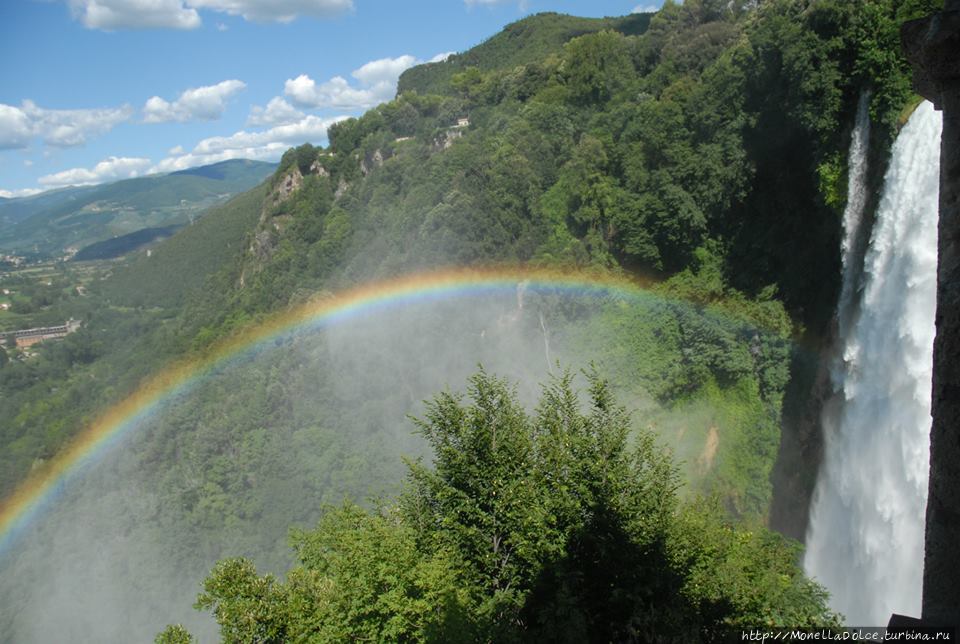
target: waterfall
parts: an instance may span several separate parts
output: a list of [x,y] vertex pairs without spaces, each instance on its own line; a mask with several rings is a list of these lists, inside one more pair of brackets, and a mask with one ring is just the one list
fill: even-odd
[[[822,418],[825,452],[811,511],[804,568],[830,591],[832,607],[845,615],[850,625],[885,625],[892,612],[919,616],[921,603],[924,526],[928,474],[932,360],[936,291],[939,152],[942,119],[928,101],[917,108],[895,142],[861,274],[850,268],[855,239],[844,239],[844,289],[848,302],[838,302],[838,354],[833,371],[834,396],[825,403]],[[862,208],[862,199],[849,199],[844,225],[846,235],[857,235],[854,208]],[[863,191],[863,178],[855,177],[855,169],[864,159],[851,159],[851,191]],[[855,134],[850,157],[866,153]]]
[[[842,266],[842,287],[837,307],[838,337],[845,338],[848,334],[850,319],[854,309],[854,290],[860,274],[857,260],[860,255],[857,250],[864,210],[867,198],[867,155],[870,131],[869,108],[870,93],[864,91],[859,100],[855,124],[848,156],[848,179],[847,200],[843,218],[844,235],[841,248]],[[834,366],[842,364],[842,360],[836,360]],[[834,383],[836,388],[836,369],[834,369]]]

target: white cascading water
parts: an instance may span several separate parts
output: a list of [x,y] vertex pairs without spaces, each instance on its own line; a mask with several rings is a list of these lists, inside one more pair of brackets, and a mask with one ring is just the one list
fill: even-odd
[[[870,131],[869,108],[870,93],[864,91],[859,100],[855,125],[848,156],[848,179],[847,202],[843,218],[844,235],[842,240],[841,253],[843,271],[841,292],[837,307],[838,337],[843,339],[848,335],[850,319],[855,309],[854,296],[859,273],[856,253],[867,197],[867,165]],[[838,353],[832,367],[832,375],[835,392],[842,383],[838,381],[838,366],[842,366],[842,357]]]
[[[833,369],[834,396],[824,404],[825,453],[812,505],[805,560],[806,571],[830,591],[832,607],[846,616],[849,625],[868,626],[885,625],[892,613],[920,616],[922,579],[924,522],[928,479],[932,357],[936,292],[938,199],[941,117],[927,101],[917,108],[895,141],[859,284],[844,284],[838,315],[838,356]],[[853,170],[864,162],[865,148],[855,136],[851,148],[851,189],[862,193],[848,202],[848,208],[863,207],[863,175],[858,179]],[[855,280],[858,272],[850,268],[854,238],[844,240],[844,280]],[[856,223],[845,221],[845,235],[856,235]]]

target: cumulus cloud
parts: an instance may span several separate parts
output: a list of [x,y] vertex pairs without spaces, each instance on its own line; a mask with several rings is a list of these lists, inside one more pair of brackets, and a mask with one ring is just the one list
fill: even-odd
[[256,106],[252,106],[250,114],[248,118],[247,125],[258,126],[269,126],[280,125],[298,122],[304,118],[305,114],[291,105],[283,98],[278,96],[271,99],[265,107]]
[[327,141],[327,129],[334,123],[347,117],[342,116],[328,119],[323,119],[313,115],[309,115],[296,122],[276,126],[266,130],[255,132],[240,131],[228,137],[213,137],[201,140],[190,153],[169,156],[151,168],[150,172],[170,172],[237,158],[264,160],[279,158],[286,149],[293,145],[309,142],[325,145]]
[[150,159],[142,158],[118,157],[110,157],[98,163],[92,168],[75,168],[40,177],[37,182],[48,188],[62,187],[72,185],[92,185],[110,181],[140,176],[150,165]]
[[196,10],[185,5],[182,0],[67,0],[73,15],[87,28],[105,30],[156,28],[193,29],[200,26],[201,20]]
[[41,108],[31,101],[27,100],[17,107],[0,103],[0,149],[25,148],[35,136],[41,138],[46,144],[61,147],[84,145],[89,138],[104,134],[120,123],[129,119],[133,112],[132,108],[126,105],[114,108],[67,110],[53,110]]
[[660,7],[656,5],[650,4],[645,5],[638,5],[634,7],[631,13],[655,13],[659,11]]
[[450,52],[446,52],[440,53],[434,56],[426,62],[432,63],[443,62],[447,60],[451,56],[457,53],[452,51]]
[[22,148],[27,146],[34,133],[33,125],[22,109],[16,107],[0,103],[0,149],[7,149]]
[[88,28],[104,30],[159,28],[194,29],[200,26],[202,21],[197,9],[201,9],[240,16],[247,20],[261,22],[291,22],[300,16],[329,17],[353,9],[353,0],[66,0],[75,18]]
[[27,197],[37,194],[43,191],[42,189],[30,188],[25,189],[11,190],[0,189],[0,197],[9,199]]
[[175,121],[182,122],[194,120],[216,120],[222,116],[226,108],[227,100],[247,86],[240,80],[226,80],[215,85],[189,89],[185,91],[174,102],[169,102],[158,96],[149,98],[143,108],[144,123],[156,123]]
[[353,110],[369,108],[393,98],[396,91],[397,80],[403,71],[421,62],[413,56],[405,55],[395,58],[386,58],[368,62],[350,74],[359,82],[359,86],[354,86],[341,76],[336,76],[319,85],[305,73],[294,79],[289,79],[285,82],[284,93],[298,106],[316,108],[322,107]]
[[403,55],[396,58],[385,58],[372,61],[365,64],[353,71],[351,75],[365,85],[372,86],[385,82],[395,83],[401,73],[418,62],[413,56]]

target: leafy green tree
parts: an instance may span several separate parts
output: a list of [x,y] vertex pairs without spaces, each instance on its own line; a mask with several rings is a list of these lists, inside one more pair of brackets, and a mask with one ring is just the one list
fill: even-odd
[[571,97],[575,102],[594,103],[608,100],[627,86],[632,75],[633,67],[629,46],[631,41],[621,34],[613,31],[602,31],[597,33],[585,35],[571,40],[565,47],[565,64],[563,71]]
[[167,626],[154,640],[155,644],[192,644],[195,640],[187,630],[181,624]]
[[762,527],[736,528],[714,504],[682,504],[676,493],[679,483],[672,460],[645,431],[631,438],[628,412],[617,405],[606,382],[591,374],[585,399],[573,389],[569,372],[547,384],[534,416],[527,415],[508,383],[481,372],[470,379],[467,398],[451,393],[438,394],[416,425],[434,450],[434,467],[411,462],[408,485],[396,507],[368,512],[350,504],[329,511],[314,531],[294,533],[293,541],[300,563],[283,582],[257,574],[249,560],[233,559],[220,562],[206,582],[196,607],[213,610],[226,642],[332,641],[351,640],[408,641],[693,641],[733,625],[834,625],[838,618],[826,608],[826,593],[796,567],[797,549]]
[[221,628],[221,635],[225,644],[244,644],[250,642],[259,642],[265,644],[286,642],[287,622],[283,609],[287,590],[270,575],[258,577],[253,563],[244,559],[227,559],[218,563],[204,584],[204,592],[198,596],[195,606],[199,609],[211,609]]

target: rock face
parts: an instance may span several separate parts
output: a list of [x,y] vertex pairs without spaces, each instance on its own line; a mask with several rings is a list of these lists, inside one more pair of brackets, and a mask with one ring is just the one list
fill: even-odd
[[455,127],[446,130],[434,140],[433,147],[433,151],[438,152],[449,149],[455,141],[463,136],[463,130]]
[[285,201],[302,186],[303,181],[303,177],[298,167],[294,166],[292,170],[283,178],[274,190],[271,196],[272,204],[276,205]]
[[943,112],[940,185],[936,333],[934,351],[929,488],[926,521],[922,619],[932,624],[960,625],[960,470],[960,52],[960,0],[947,0],[944,11],[930,17],[905,23],[901,31],[904,52],[915,69],[915,89]]
[[326,177],[330,174],[324,166],[320,163],[319,159],[314,161],[311,165],[309,169],[311,173],[315,174],[321,177]]
[[360,168],[361,172],[364,177],[368,176],[375,168],[382,166],[385,160],[383,152],[378,147],[369,157],[365,157],[360,160]]

